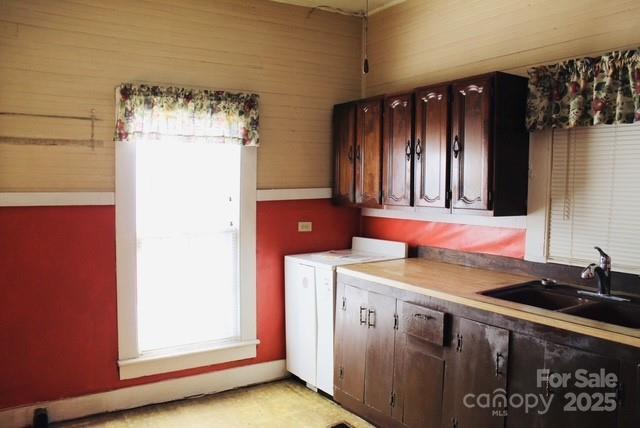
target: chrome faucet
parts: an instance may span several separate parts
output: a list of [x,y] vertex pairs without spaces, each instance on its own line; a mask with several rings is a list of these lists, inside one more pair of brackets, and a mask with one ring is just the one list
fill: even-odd
[[598,281],[598,293],[582,290],[578,291],[578,293],[602,298],[610,300],[621,301],[629,301],[629,299],[617,296],[611,295],[611,257],[604,252],[601,248],[596,246],[595,249],[600,253],[600,261],[599,265],[592,263],[587,266],[581,273],[581,278],[586,279],[592,279],[597,277]]
[[597,276],[598,282],[598,295],[610,296],[611,292],[611,258],[601,248],[596,246],[595,249],[600,253],[600,263],[598,267],[594,262],[590,264],[581,272],[581,278],[586,279],[592,279]]

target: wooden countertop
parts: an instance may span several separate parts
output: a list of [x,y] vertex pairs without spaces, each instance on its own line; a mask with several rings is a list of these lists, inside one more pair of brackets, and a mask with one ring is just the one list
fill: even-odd
[[640,330],[618,326],[539,308],[478,294],[487,291],[521,283],[540,278],[521,275],[517,275],[415,258],[398,260],[350,265],[338,267],[337,272],[362,279],[464,305],[491,312],[606,340],[640,348]]

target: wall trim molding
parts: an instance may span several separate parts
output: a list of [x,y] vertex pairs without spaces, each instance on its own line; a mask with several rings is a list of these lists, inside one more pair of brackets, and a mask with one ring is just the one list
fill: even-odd
[[115,192],[15,192],[2,192],[0,195],[0,207],[42,206],[68,206],[115,205]]
[[388,209],[377,209],[367,208],[362,210],[362,216],[409,220],[425,221],[443,223],[470,225],[505,228],[520,229],[526,229],[527,225],[527,216],[496,217],[466,215],[456,214],[431,212],[414,208],[407,208],[402,210]]
[[151,404],[166,402],[203,394],[211,394],[245,386],[277,380],[289,376],[285,367],[285,359],[268,362],[157,382],[129,387],[93,394],[70,398],[32,404],[8,409],[0,410],[0,426],[8,428],[30,426],[33,416],[33,411],[37,408],[44,407],[48,409],[50,422],[74,419],[95,414],[133,408]]
[[[0,207],[52,206],[95,206],[115,205],[115,192],[0,192]],[[329,199],[332,195],[332,189],[327,187],[320,188],[294,188],[272,189],[257,189],[257,201],[299,200],[314,199]]]
[[327,199],[332,197],[332,189],[328,187],[324,188],[295,188],[273,189],[259,189],[257,193],[257,201],[267,201],[290,200],[321,199]]

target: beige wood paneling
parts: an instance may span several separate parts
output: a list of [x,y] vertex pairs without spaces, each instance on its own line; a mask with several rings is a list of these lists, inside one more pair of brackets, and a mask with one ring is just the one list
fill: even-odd
[[[323,12],[308,15],[309,9],[262,0],[161,0],[147,1],[113,0],[0,0],[0,111],[66,115],[87,115],[93,107],[101,120],[96,127],[96,138],[105,141],[101,147],[57,147],[0,145],[0,191],[112,191],[114,186],[114,145],[112,141],[114,108],[114,88],[123,81],[135,81],[256,92],[261,95],[261,146],[258,152],[258,188],[327,187],[331,185],[331,109],[333,104],[359,97],[361,81],[359,72],[361,27],[359,19]],[[87,122],[67,120],[0,116],[0,135],[52,138],[88,138],[91,130]]]
[[369,24],[369,52],[370,71],[367,77],[366,88],[367,96],[410,89],[414,87],[497,70],[523,74],[529,66],[569,58],[597,54],[619,48],[634,48],[640,45],[640,2],[636,0],[408,0],[371,16]]

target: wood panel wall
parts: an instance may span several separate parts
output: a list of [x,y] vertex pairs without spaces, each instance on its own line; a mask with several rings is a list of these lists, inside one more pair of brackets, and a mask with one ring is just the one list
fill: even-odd
[[[323,12],[308,13],[310,9],[262,0],[42,0],[0,0],[0,111],[87,116],[93,107],[101,121],[97,124],[96,138],[105,141],[102,146],[94,147],[0,145],[0,191],[112,191],[114,187],[114,144],[112,140],[114,111],[114,88],[122,82],[131,81],[256,92],[261,96],[261,146],[258,153],[258,188],[326,187],[331,185],[331,109],[333,104],[359,97],[361,83],[359,71],[361,30],[360,21],[354,18]],[[0,135],[51,138],[89,138],[90,123],[70,120],[0,116]]]
[[635,48],[640,46],[640,2],[635,0],[408,0],[373,15],[369,21],[369,55],[370,71],[366,79],[366,94],[371,95],[405,90],[424,85],[499,70],[522,75],[529,66],[575,57],[598,54],[620,48]]

